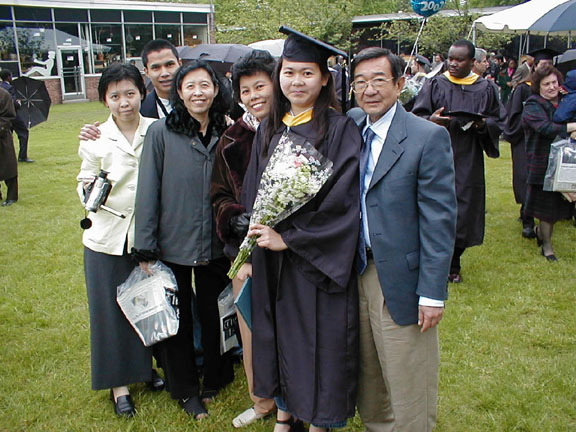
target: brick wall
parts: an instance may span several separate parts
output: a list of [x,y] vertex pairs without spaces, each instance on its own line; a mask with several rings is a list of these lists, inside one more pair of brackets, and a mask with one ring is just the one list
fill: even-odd
[[62,97],[61,86],[59,77],[51,77],[49,78],[42,78],[44,79],[34,78],[35,79],[43,80],[45,84],[51,99],[52,104],[62,104]]
[[100,74],[96,75],[86,75],[85,78],[86,94],[86,98],[92,101],[98,101],[98,85],[100,78]]

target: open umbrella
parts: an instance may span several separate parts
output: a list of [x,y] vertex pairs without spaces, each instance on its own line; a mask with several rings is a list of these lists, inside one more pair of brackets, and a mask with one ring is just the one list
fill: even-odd
[[563,54],[556,57],[556,67],[566,76],[567,72],[573,69],[576,69],[576,49],[571,49],[564,52]]
[[274,57],[279,57],[282,55],[285,39],[273,39],[269,40],[264,40],[252,43],[248,45],[250,47],[254,49],[263,50],[267,51]]
[[532,0],[527,2],[504,10],[491,15],[484,16],[474,21],[474,25],[478,28],[493,31],[498,31],[510,33],[519,32],[523,33],[528,31],[532,34],[540,34],[544,35],[549,33],[560,34],[568,34],[568,32],[576,30],[576,21],[574,17],[576,13],[576,9],[573,9],[576,0]]
[[28,126],[30,128],[47,120],[51,103],[50,97],[44,82],[40,80],[33,79],[28,77],[23,76],[13,80],[12,84],[16,94],[16,98],[21,101],[21,107],[19,113]]
[[242,56],[252,51],[252,49],[245,45],[237,44],[200,44],[193,47],[186,46],[178,48],[179,53],[181,60],[200,59],[211,61],[218,61],[232,64],[239,60]]

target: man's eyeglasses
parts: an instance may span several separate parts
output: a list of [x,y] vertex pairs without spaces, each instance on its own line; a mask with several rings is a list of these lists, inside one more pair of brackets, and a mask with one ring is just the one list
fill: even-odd
[[385,87],[387,83],[393,80],[393,78],[375,78],[367,81],[363,80],[357,80],[351,83],[352,90],[356,93],[361,93],[365,91],[370,84],[376,91]]

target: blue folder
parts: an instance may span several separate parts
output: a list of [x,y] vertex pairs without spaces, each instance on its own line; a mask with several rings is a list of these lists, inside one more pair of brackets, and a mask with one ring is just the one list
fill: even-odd
[[242,287],[240,292],[235,300],[235,304],[238,310],[247,324],[248,327],[251,331],[252,327],[252,323],[251,316],[252,318],[251,309],[251,295],[252,287],[251,278],[249,277],[245,282]]

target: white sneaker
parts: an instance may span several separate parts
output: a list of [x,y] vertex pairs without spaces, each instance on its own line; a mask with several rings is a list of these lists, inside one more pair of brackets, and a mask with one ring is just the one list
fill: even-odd
[[253,407],[251,407],[243,412],[233,419],[232,423],[235,428],[240,428],[251,424],[258,420],[264,418],[269,414],[258,414]]

